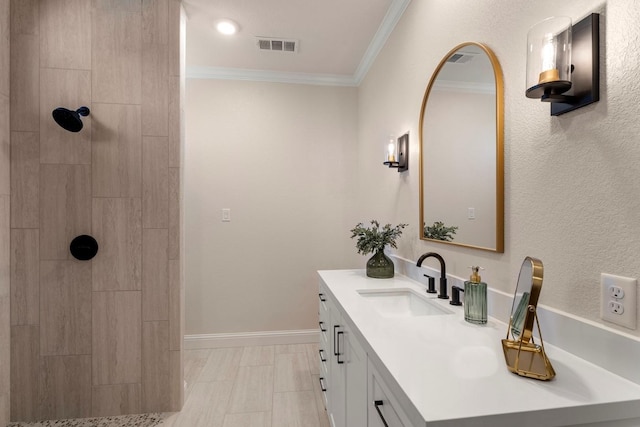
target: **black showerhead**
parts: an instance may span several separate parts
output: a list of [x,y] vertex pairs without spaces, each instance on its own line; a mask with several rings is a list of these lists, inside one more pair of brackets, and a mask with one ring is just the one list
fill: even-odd
[[79,132],[83,128],[83,124],[80,116],[88,116],[90,112],[89,108],[84,106],[75,111],[60,107],[53,110],[52,115],[55,121],[63,128],[71,132]]

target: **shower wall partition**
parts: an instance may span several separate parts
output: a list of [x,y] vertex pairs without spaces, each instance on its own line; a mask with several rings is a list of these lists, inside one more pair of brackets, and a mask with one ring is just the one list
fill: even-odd
[[9,38],[9,0],[0,0],[0,426],[4,426],[9,422],[10,394],[10,362],[10,322],[9,307],[10,283],[9,279],[10,249],[9,241],[10,237],[10,162],[9,99],[10,90],[9,77],[10,73],[9,68],[10,53]]
[[[185,29],[179,0],[57,0],[53,1],[11,0],[10,126],[11,149],[10,268],[11,290],[11,419],[24,421],[178,410],[182,404],[182,291],[180,268],[180,171],[181,59],[180,32]],[[82,118],[82,130],[73,134],[56,125],[51,112],[58,107],[88,106],[92,114]],[[100,248],[92,260],[77,260],[69,253],[69,244],[77,235],[93,235]]]

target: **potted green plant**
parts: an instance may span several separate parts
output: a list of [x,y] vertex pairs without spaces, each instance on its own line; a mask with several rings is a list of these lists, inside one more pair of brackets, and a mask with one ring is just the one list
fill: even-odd
[[453,235],[456,234],[458,227],[454,226],[449,227],[445,226],[443,222],[439,221],[435,221],[431,226],[424,225],[424,237],[431,239],[445,241],[453,241],[454,239]]
[[402,230],[409,224],[399,224],[393,227],[389,223],[381,227],[378,221],[372,219],[370,227],[366,227],[361,223],[357,224],[351,231],[352,235],[351,238],[357,238],[356,246],[359,254],[366,255],[375,251],[375,255],[368,260],[366,268],[366,273],[368,277],[379,278],[392,278],[394,275],[394,265],[391,259],[384,254],[384,249],[386,245],[397,248],[396,239],[401,236]]

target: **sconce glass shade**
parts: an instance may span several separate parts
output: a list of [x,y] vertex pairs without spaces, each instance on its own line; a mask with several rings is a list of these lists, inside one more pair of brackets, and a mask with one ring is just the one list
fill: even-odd
[[390,168],[396,168],[400,172],[408,171],[409,147],[409,134],[407,133],[398,138],[397,143],[392,136],[390,137],[389,142],[385,144],[385,161],[382,163]]
[[397,148],[394,137],[390,137],[389,142],[385,144],[385,150],[384,156],[385,154],[384,161],[387,162],[397,162]]
[[536,98],[548,101],[553,101],[554,97],[562,94],[571,89],[572,84],[571,80],[572,66],[571,58],[572,36],[572,23],[570,17],[553,17],[540,22],[530,29],[527,36],[527,50],[526,97],[531,98]]

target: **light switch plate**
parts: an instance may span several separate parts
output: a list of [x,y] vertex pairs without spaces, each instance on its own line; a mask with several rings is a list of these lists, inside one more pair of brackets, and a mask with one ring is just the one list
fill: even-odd
[[636,305],[637,279],[601,273],[601,319],[632,329],[636,329],[637,325],[637,309]]

